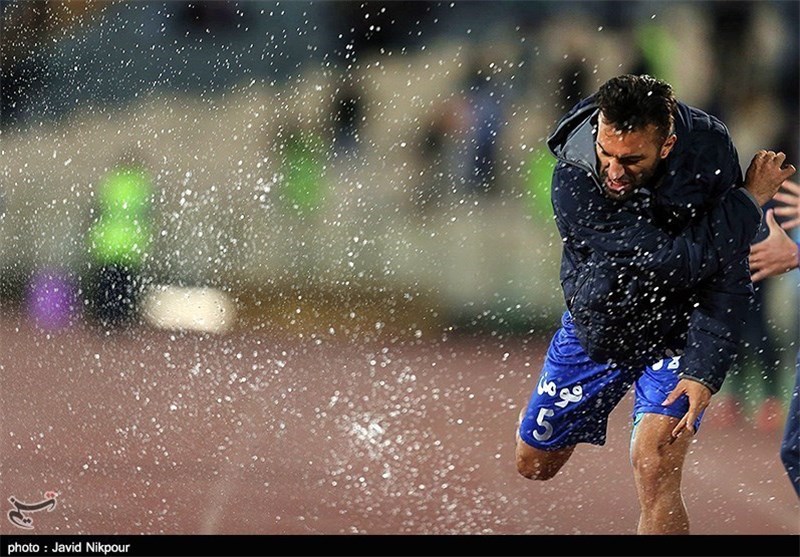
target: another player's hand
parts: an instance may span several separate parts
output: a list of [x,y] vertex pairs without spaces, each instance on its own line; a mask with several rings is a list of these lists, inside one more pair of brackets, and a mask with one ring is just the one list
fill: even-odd
[[774,196],[774,200],[785,205],[775,207],[775,215],[789,219],[781,223],[781,227],[786,230],[789,230],[800,225],[800,184],[786,179],[781,186],[781,190]]
[[763,205],[775,196],[782,183],[796,172],[795,166],[785,163],[786,155],[781,152],[777,152],[761,150],[754,156],[746,172],[744,186],[756,200],[759,205]]
[[689,407],[687,412],[681,419],[672,432],[672,439],[673,441],[687,429],[692,436],[695,432],[694,425],[696,420],[702,411],[709,405],[712,394],[711,390],[700,382],[689,379],[681,379],[676,386],[663,402],[662,406],[668,406],[674,403],[680,396],[685,394],[689,400]]
[[751,246],[749,259],[752,282],[756,282],[768,277],[782,274],[800,266],[798,258],[798,247],[776,221],[772,209],[766,212],[766,221],[769,229],[769,233],[766,239]]

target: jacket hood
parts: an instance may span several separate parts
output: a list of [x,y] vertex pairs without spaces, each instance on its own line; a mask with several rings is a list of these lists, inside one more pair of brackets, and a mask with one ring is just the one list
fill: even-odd
[[570,163],[586,170],[599,186],[599,180],[596,170],[596,159],[594,130],[599,109],[595,101],[595,94],[577,104],[566,114],[561,119],[554,130],[547,138],[546,143],[552,154],[560,161]]

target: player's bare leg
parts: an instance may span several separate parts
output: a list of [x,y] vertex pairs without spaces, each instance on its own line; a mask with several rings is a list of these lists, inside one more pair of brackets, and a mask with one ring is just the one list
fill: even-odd
[[681,479],[684,463],[691,437],[686,431],[670,444],[671,434],[679,419],[658,414],[645,414],[636,427],[631,446],[631,457],[640,507],[640,516],[637,530],[639,534],[689,534],[688,514],[681,493]]
[[523,408],[519,416],[515,433],[516,445],[516,464],[518,472],[526,478],[534,480],[549,480],[560,470],[570,457],[576,447],[573,446],[553,451],[545,451],[532,447],[519,437],[519,427],[526,408]]

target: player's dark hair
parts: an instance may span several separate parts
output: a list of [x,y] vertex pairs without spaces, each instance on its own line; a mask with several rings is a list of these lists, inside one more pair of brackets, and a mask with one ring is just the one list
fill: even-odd
[[600,87],[597,97],[597,101],[605,121],[619,130],[638,131],[653,123],[665,139],[670,134],[673,122],[673,114],[676,106],[676,102],[671,85],[648,75],[633,75],[629,74],[611,78]]

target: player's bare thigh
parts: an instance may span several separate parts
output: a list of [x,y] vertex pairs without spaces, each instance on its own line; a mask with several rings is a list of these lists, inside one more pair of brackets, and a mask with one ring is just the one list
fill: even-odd
[[[518,421],[515,435],[516,443],[516,464],[518,472],[526,478],[534,480],[547,480],[553,478],[563,465],[567,462],[576,446],[567,447],[552,451],[544,451],[528,445],[519,435],[519,421]],[[524,408],[520,415],[520,421],[524,413]]]

